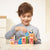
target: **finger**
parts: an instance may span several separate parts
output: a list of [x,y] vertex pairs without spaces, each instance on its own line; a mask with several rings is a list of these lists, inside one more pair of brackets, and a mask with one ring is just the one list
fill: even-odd
[[27,32],[30,33],[30,31]]
[[28,30],[23,30],[24,33],[28,32],[26,31]]

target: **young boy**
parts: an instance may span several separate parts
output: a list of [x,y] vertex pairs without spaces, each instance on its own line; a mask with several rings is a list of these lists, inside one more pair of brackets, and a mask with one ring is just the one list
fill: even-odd
[[33,8],[29,3],[25,2],[23,3],[18,7],[18,12],[17,10],[18,15],[20,18],[21,19],[21,23],[17,25],[14,26],[11,30],[7,32],[5,36],[7,38],[5,39],[10,39],[14,34],[15,36],[15,40],[16,40],[21,37],[25,36],[25,33],[31,30],[32,29],[34,33],[34,36],[32,36],[36,38],[33,38],[37,40],[34,40],[34,44],[41,44],[41,41],[38,28],[35,27],[30,24],[31,18],[32,20],[33,12]]

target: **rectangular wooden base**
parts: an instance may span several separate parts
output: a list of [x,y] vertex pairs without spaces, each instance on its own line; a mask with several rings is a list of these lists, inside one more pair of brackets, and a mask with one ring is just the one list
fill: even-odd
[[33,47],[34,44],[13,44],[15,45],[10,45],[13,47]]

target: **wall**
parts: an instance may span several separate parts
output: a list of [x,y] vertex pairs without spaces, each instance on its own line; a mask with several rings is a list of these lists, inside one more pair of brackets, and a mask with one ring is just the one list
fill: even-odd
[[50,33],[50,0],[46,0],[46,32],[49,33]]

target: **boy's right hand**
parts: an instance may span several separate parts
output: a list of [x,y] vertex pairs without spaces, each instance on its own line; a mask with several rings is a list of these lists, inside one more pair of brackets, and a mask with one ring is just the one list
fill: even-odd
[[17,31],[23,31],[24,34],[25,32],[26,34],[27,30],[26,28],[22,26],[19,26],[14,29]]

